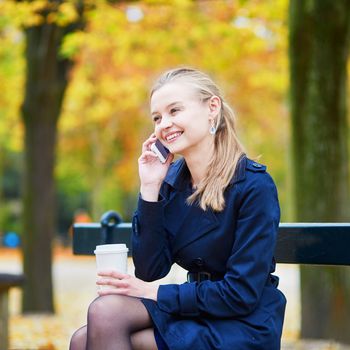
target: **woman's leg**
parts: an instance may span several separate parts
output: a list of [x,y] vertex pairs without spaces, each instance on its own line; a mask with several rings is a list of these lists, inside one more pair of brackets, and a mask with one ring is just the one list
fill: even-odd
[[135,350],[156,350],[158,349],[155,341],[154,333],[154,329],[152,328],[148,328],[134,333],[131,336],[132,349]]
[[[152,322],[147,310],[141,301],[136,298],[119,295],[108,295],[95,299],[90,305],[88,313],[87,338],[86,350],[98,350],[102,349],[107,350],[129,350],[133,349],[131,338],[132,334],[152,327]],[[152,339],[149,332],[145,332],[138,336],[134,334],[134,342],[136,347],[139,342],[138,339],[142,338],[149,341],[153,339],[154,345],[154,349],[157,349],[154,338]]]
[[[136,332],[131,335],[131,342],[133,350],[157,350],[157,346],[155,341],[153,328],[148,328],[143,330]],[[87,334],[87,326],[83,326],[76,331],[71,338],[69,350],[86,350]]]
[[82,326],[84,327],[79,328],[72,336],[70,343],[69,350],[86,350],[86,346],[87,330],[87,326]]

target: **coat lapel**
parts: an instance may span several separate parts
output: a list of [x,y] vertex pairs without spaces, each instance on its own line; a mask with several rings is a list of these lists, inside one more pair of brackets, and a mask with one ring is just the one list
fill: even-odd
[[184,221],[190,213],[191,207],[186,204],[186,199],[187,197],[184,192],[174,191],[171,195],[164,207],[164,225],[167,230],[170,234],[171,239],[175,239],[179,231],[182,226]]
[[195,241],[199,240],[205,236],[213,230],[219,227],[219,222],[214,213],[210,210],[204,211],[197,206],[193,205],[194,206],[187,206],[187,211],[184,217],[181,218],[177,227],[177,231],[173,241],[173,254],[176,255],[178,251]]
[[[165,182],[173,188],[168,197],[164,209],[164,224],[170,235],[173,247],[174,256],[178,251],[194,241],[198,240],[209,233],[213,230],[218,228],[220,224],[216,216],[211,209],[204,211],[196,205],[186,205],[186,199],[190,194],[189,190],[190,174],[183,158],[174,163],[166,177]],[[243,156],[238,165],[236,173],[230,184],[232,185],[245,179],[246,156]]]

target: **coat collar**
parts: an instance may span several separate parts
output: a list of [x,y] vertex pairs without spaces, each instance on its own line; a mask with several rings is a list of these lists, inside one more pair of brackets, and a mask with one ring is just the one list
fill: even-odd
[[183,190],[188,187],[191,178],[189,170],[185,161],[184,158],[180,158],[180,159],[173,163],[172,163],[164,180],[164,182],[168,183],[169,185],[178,190]]
[[235,173],[230,182],[231,185],[245,180],[246,176],[246,168],[248,160],[245,154],[243,154],[240,158],[238,162],[237,167]]
[[[165,220],[167,223],[167,227],[173,240],[173,254],[176,255],[182,248],[206,235],[213,230],[219,227],[220,223],[214,212],[209,209],[204,211],[196,205],[184,205],[187,197],[190,193],[190,172],[183,157],[172,164],[164,181],[176,190],[170,196],[164,208],[165,212]],[[245,156],[240,159],[235,175],[231,180],[231,184],[234,184],[245,179],[245,171],[247,160]]]

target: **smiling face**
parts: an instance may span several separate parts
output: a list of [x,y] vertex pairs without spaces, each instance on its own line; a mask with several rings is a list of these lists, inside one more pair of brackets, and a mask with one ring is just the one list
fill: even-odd
[[204,152],[211,152],[214,138],[209,132],[210,126],[213,119],[209,101],[202,101],[199,95],[194,88],[189,84],[177,82],[172,82],[164,85],[153,93],[151,100],[151,112],[155,127],[155,133],[158,139],[174,154],[179,154],[185,157],[196,155],[200,155]]

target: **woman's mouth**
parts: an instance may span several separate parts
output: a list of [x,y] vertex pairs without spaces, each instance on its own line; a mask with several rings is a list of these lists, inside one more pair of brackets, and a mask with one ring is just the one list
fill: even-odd
[[183,132],[177,131],[179,132],[176,132],[170,133],[165,136],[165,140],[169,143],[174,142],[178,137],[182,135]]

